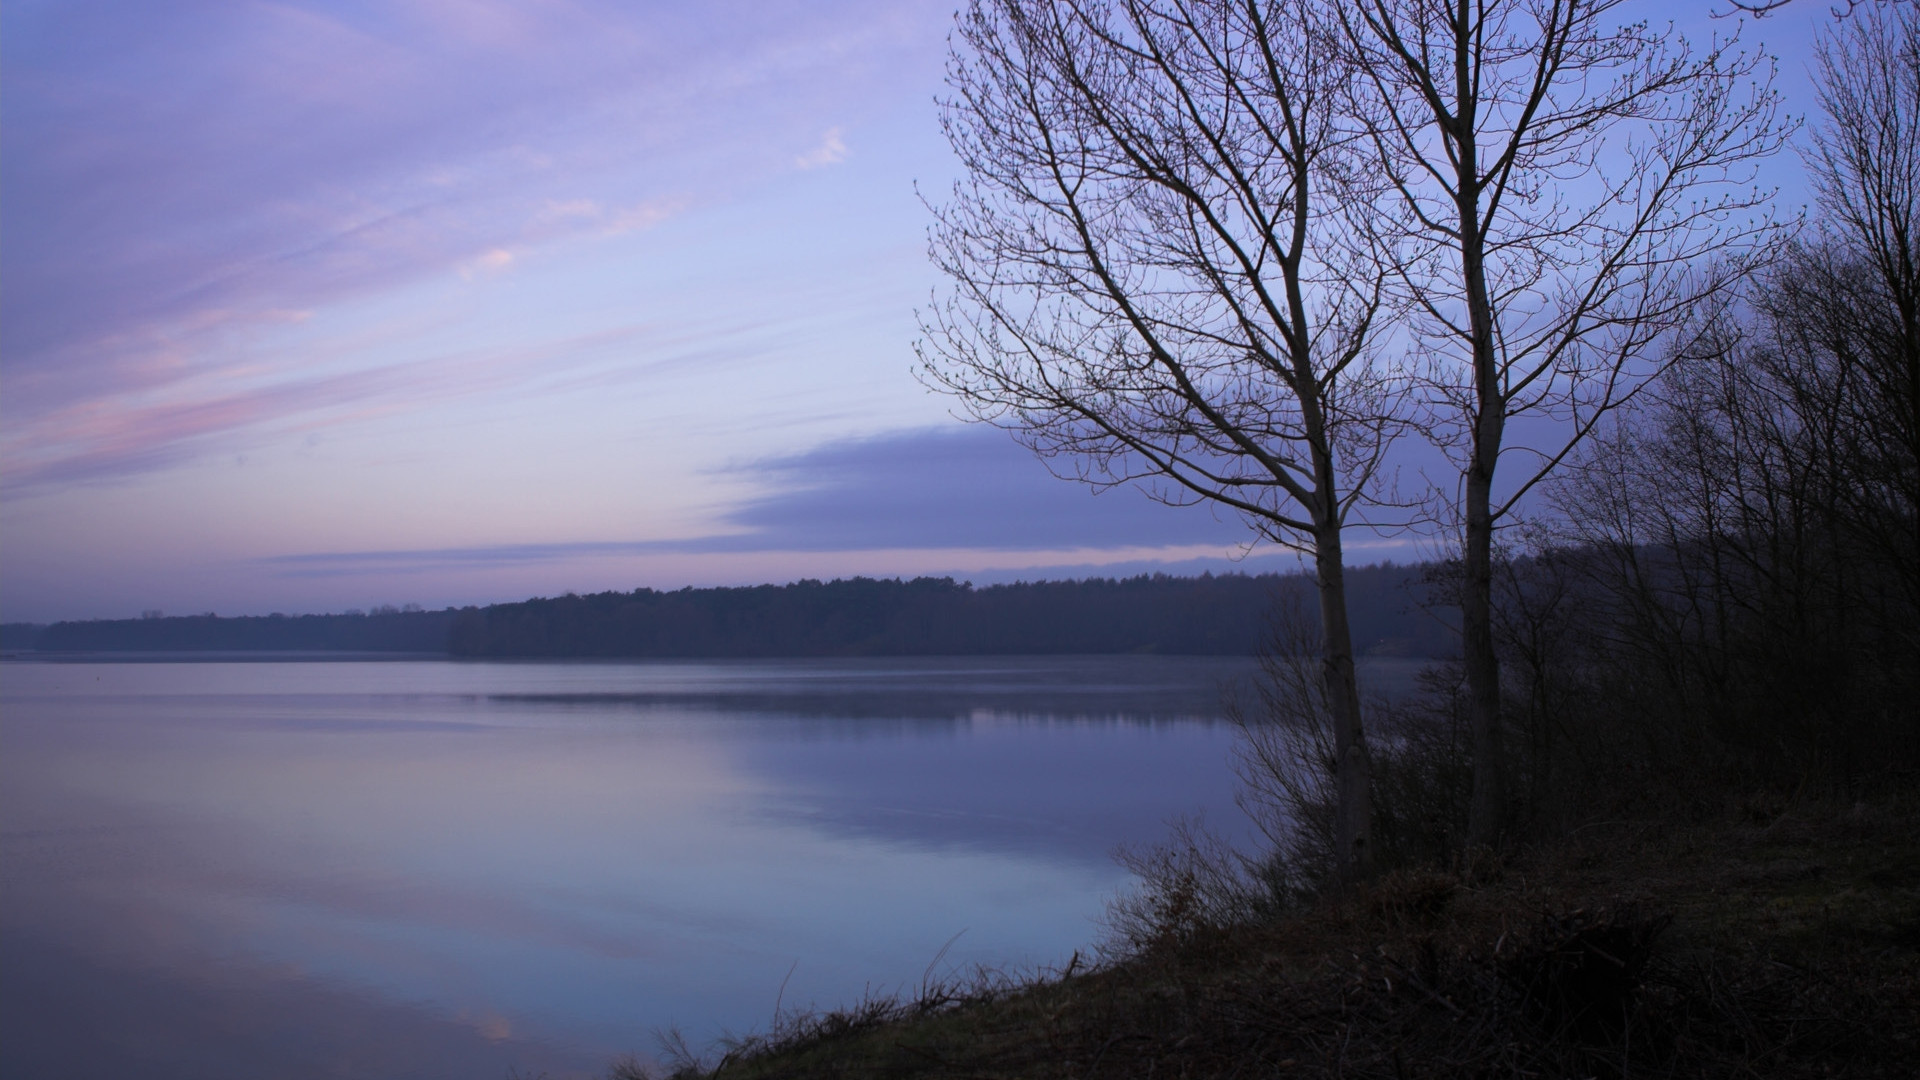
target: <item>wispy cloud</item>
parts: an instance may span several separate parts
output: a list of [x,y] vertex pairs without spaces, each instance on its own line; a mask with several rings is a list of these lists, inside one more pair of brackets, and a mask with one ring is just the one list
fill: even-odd
[[[5,153],[0,155],[0,278],[0,362],[9,386],[1,409],[10,432],[123,410],[122,427],[152,426],[151,397],[217,381],[237,336],[257,332],[258,312],[320,310],[446,275],[482,278],[520,264],[542,245],[640,231],[790,167],[792,149],[781,133],[807,129],[857,91],[858,77],[825,78],[925,22],[925,11],[899,15],[882,0],[837,0],[833,6],[741,0],[702,7],[697,18],[676,8],[590,0],[558,5],[428,1],[346,8],[86,0],[76,4],[10,6],[4,15]],[[265,407],[300,408],[293,393],[248,393],[255,409],[233,410],[219,393],[191,405],[209,434],[223,416],[250,425]],[[305,357],[286,356],[287,388],[300,386]],[[145,455],[152,462],[183,451],[177,444]]]
[[470,279],[481,274],[501,272],[510,267],[516,259],[514,253],[506,248],[494,248],[465,262],[460,269],[462,276]]
[[714,533],[682,538],[484,545],[412,550],[381,550],[280,555],[262,561],[288,574],[325,575],[422,569],[497,567],[623,556],[790,552],[905,551],[1128,552],[1132,558],[1213,556],[1248,538],[1238,521],[1223,520],[1204,507],[1167,507],[1128,487],[1095,494],[1080,483],[1059,479],[997,428],[966,427],[911,430],[830,443],[802,453],[743,464],[731,471],[755,478],[766,492],[725,510]]
[[843,162],[848,157],[848,148],[844,141],[841,128],[835,127],[826,131],[819,145],[796,158],[795,165],[803,171]]
[[693,360],[710,367],[736,352],[757,348],[740,340],[761,328],[750,318],[727,324],[701,323],[671,328],[636,322],[519,346],[451,351],[406,362],[331,370],[303,376],[236,366],[200,375],[171,394],[123,400],[82,401],[9,426],[0,441],[0,491],[13,499],[76,484],[98,484],[169,467],[207,454],[234,452],[278,434],[313,430],[371,414],[419,410],[437,402],[515,389],[521,396],[630,382]]

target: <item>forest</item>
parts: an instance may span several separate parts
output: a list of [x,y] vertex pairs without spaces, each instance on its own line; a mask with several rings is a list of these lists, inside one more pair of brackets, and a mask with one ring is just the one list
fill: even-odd
[[135,619],[64,621],[49,625],[7,624],[5,648],[53,653],[122,652],[305,652],[444,653],[453,611],[425,611],[384,606],[370,611],[323,614],[221,617],[212,613],[169,617],[154,613]]
[[[1312,579],[1300,574],[1208,575],[1015,583],[976,588],[949,578],[806,580],[785,585],[598,593],[435,611],[378,608],[370,613],[224,618],[212,615],[64,622],[47,627],[11,626],[7,647],[55,652],[128,651],[335,651],[441,653],[474,658],[680,658],[1012,654],[1097,654],[1254,655],[1269,643],[1275,611],[1311,601]],[[1446,612],[1424,604],[1423,568],[1383,564],[1353,570],[1356,631],[1371,656],[1444,656],[1451,633]]]
[[[970,586],[949,579],[804,581],[784,586],[597,594],[499,605],[460,614],[451,628],[450,652],[467,656],[657,656],[661,657],[1156,653],[1194,655],[1253,655],[1270,635],[1275,605],[1310,595],[1312,582],[1303,575],[1162,576]],[[1358,571],[1366,601],[1360,621],[1370,646],[1384,655],[1433,655],[1446,647],[1447,630],[1439,615],[1418,608],[1417,571],[1385,565]]]

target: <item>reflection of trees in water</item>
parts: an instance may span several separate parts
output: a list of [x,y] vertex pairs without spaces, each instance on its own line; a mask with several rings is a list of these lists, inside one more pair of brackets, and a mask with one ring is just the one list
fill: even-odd
[[[684,689],[648,691],[510,692],[485,695],[484,700],[505,705],[547,706],[573,709],[692,713],[734,719],[855,720],[872,734],[943,724],[955,727],[1000,724],[1031,726],[1144,727],[1173,724],[1214,724],[1225,720],[1228,700],[1245,693],[1254,666],[1197,659],[1099,660],[984,672],[964,668],[891,671],[867,666],[836,670],[816,661],[783,664],[774,669],[786,675],[821,664],[819,681],[810,684],[782,677],[782,688],[762,690]],[[1412,689],[1418,672],[1433,661],[1389,656],[1361,661],[1360,682],[1367,691],[1396,697]],[[743,665],[742,677],[758,675],[761,664]]]
[[1103,701],[1089,701],[1085,695],[1061,694],[1054,703],[1031,693],[994,698],[979,695],[900,692],[862,694],[750,693],[549,693],[488,695],[487,700],[500,703],[595,709],[619,708],[645,712],[690,712],[734,719],[858,720],[864,731],[876,734],[936,724],[964,727],[986,724],[1016,724],[1025,726],[1146,727],[1171,724],[1213,724],[1224,719],[1217,694],[1210,698],[1168,693],[1165,702],[1144,704],[1137,696],[1116,694]]

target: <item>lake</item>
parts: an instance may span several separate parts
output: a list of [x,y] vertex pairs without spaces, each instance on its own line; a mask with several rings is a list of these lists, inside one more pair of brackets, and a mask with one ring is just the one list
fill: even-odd
[[1240,833],[1220,687],[1252,676],[1247,659],[1141,657],[490,664],[444,661],[10,662],[0,666],[0,1060],[5,1076],[275,1077],[477,1077],[599,1075],[617,1053],[652,1053],[655,1031],[678,1025],[693,1045],[766,1026],[777,1004],[830,1006],[981,964],[1012,971],[1059,964],[1096,941],[1102,907],[1129,879],[1110,856],[1117,845],[1155,842],[1172,816],[1200,814],[1227,833]]

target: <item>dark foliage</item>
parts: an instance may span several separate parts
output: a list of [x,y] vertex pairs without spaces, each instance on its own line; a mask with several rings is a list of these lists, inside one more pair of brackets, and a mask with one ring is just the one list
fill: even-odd
[[1548,1029],[1570,1031],[1588,1043],[1619,1036],[1632,1016],[1636,996],[1658,938],[1672,922],[1671,914],[1644,912],[1632,904],[1617,909],[1543,914],[1538,925],[1511,952],[1496,956],[1495,971],[1536,1023]]
[[32,647],[44,652],[338,651],[402,653],[445,653],[448,631],[456,616],[452,608],[440,611],[403,611],[384,607],[369,614],[227,617],[212,615],[59,622],[42,629]]
[[[1124,579],[1021,583],[977,588],[948,579],[803,581],[789,585],[574,595],[462,611],[451,629],[450,651],[461,656],[635,657],[705,657],[1155,653],[1189,655],[1251,655],[1260,644],[1276,598],[1308,592],[1312,581],[1303,575],[1142,576]],[[1387,655],[1429,655],[1445,646],[1444,628],[1415,609],[1406,587],[1413,570],[1384,565],[1350,571],[1356,642],[1362,650]]]
[[[472,657],[714,657],[1156,653],[1180,655],[1251,655],[1262,639],[1275,598],[1308,595],[1312,582],[1305,575],[1210,575],[1022,583],[976,589],[949,579],[803,581],[788,585],[575,595],[466,609],[253,617],[192,616],[6,625],[5,648],[48,651],[302,651],[443,652]],[[1447,628],[1418,608],[1420,569],[1384,564],[1349,570],[1356,641],[1363,652],[1385,656],[1430,656],[1448,648]]]
[[11,650],[30,650],[35,648],[41,634],[46,628],[43,624],[23,623],[0,623],[0,649]]

